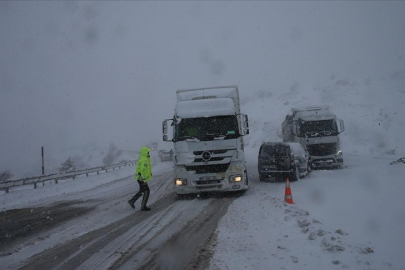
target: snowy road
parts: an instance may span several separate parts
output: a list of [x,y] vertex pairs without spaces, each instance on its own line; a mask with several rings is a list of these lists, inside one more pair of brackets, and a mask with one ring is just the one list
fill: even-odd
[[29,190],[15,190],[0,197],[0,263],[4,269],[179,269],[268,269],[268,265],[272,265],[273,269],[332,269],[329,267],[352,269],[403,269],[404,263],[402,256],[404,234],[403,229],[404,215],[402,195],[405,185],[403,178],[405,166],[401,164],[394,166],[388,165],[393,158],[378,156],[372,157],[354,154],[346,156],[347,168],[340,170],[328,170],[314,171],[311,175],[291,184],[295,205],[287,205],[283,201],[285,183],[259,182],[255,157],[256,153],[251,150],[248,166],[250,190],[244,196],[226,197],[220,196],[189,200],[176,200],[171,184],[172,168],[171,163],[157,163],[154,167],[150,200],[151,212],[141,212],[139,200],[134,211],[126,202],[138,188],[132,176],[133,168],[123,169],[118,171]]
[[[63,201],[57,201],[47,204],[50,199],[44,199],[40,206],[3,212],[0,222],[3,233],[1,250],[6,266],[11,269],[127,269],[149,268],[162,269],[205,268],[208,263],[207,246],[218,222],[225,213],[228,207],[237,196],[233,197],[206,198],[197,200],[178,200],[172,190],[171,167],[166,164],[159,164],[164,167],[162,172],[154,175],[154,179],[150,183],[151,192],[150,206],[154,209],[150,212],[139,212],[139,201],[133,211],[126,202],[137,189],[132,176],[116,180],[89,190],[63,196]],[[3,256],[12,254],[16,251],[20,256]]]

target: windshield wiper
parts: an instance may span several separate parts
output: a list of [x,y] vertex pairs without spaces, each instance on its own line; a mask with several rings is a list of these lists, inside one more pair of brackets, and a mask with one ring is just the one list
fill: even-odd
[[333,135],[331,134],[334,132],[330,131],[321,131],[321,133],[322,133],[327,136]]
[[181,141],[189,139],[198,140],[199,140],[199,139],[193,136],[182,136],[177,138],[176,137],[176,141]]
[[224,135],[217,133],[211,134],[207,133],[206,135],[205,133],[205,136],[210,137],[215,140],[216,139],[225,139],[226,137],[226,135]]
[[306,132],[305,135],[307,137],[317,137],[321,135],[317,132]]
[[305,136],[310,137],[315,137],[330,136],[334,135],[333,131],[320,131],[318,132],[307,132],[306,131]]

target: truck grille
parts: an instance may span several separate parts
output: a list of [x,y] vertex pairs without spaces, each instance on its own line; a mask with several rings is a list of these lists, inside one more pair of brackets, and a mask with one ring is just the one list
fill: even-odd
[[319,144],[307,145],[307,150],[308,148],[309,155],[314,156],[324,156],[329,155],[336,154],[336,143],[329,143],[327,144]]
[[[227,152],[228,151],[230,150],[208,150],[208,152],[210,152],[212,154],[223,154]],[[194,151],[193,154],[196,155],[202,155],[204,151]],[[233,148],[232,150],[234,150]]]
[[[210,150],[198,151],[194,151],[193,153],[195,156],[194,162],[204,162],[208,161],[210,162],[219,161],[223,161],[224,159],[232,157],[233,154],[236,149],[230,149],[226,150]],[[209,152],[210,154],[210,156],[208,160],[204,160],[203,157],[204,152]],[[212,156],[214,155],[221,155],[219,156]],[[230,152],[227,154],[228,150]]]
[[185,166],[186,170],[189,171],[194,171],[197,173],[195,174],[213,173],[217,173],[226,172],[230,164],[231,163],[227,163],[223,164],[206,165],[192,166]]
[[[208,161],[221,161],[227,157],[213,157]],[[194,162],[203,162],[205,161],[201,158],[198,158],[194,159]]]

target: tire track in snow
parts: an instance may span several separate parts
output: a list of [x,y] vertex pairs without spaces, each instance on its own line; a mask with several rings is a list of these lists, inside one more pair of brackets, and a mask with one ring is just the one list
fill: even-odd
[[135,216],[131,215],[119,220],[99,229],[87,233],[66,243],[57,246],[37,254],[22,263],[19,269],[52,269],[56,268],[65,269],[75,269],[83,262],[89,258],[107,244],[118,236],[122,234],[143,221],[143,220],[152,216],[174,202],[174,193],[164,197],[152,205],[156,212],[143,212]]

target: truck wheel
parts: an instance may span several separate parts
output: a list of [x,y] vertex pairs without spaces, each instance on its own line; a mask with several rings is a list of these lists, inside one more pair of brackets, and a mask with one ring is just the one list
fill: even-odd
[[344,162],[342,158],[342,164],[338,166],[340,167],[338,168],[344,168]]

